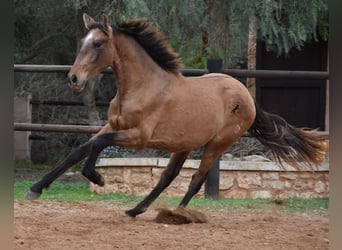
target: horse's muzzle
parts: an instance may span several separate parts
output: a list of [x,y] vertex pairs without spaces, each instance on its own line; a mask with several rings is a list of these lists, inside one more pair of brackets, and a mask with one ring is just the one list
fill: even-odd
[[69,83],[72,85],[77,84],[77,76],[74,74],[73,74],[69,76]]
[[72,74],[68,76],[68,80],[69,80],[68,82],[71,89],[75,91],[79,92],[83,91],[84,88],[86,84],[85,85],[85,81],[79,81],[79,80],[75,74]]

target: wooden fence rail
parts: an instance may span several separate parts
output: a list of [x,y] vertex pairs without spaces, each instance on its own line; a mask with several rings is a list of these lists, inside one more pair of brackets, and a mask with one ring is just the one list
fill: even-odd
[[[14,123],[14,130],[17,131],[24,131],[45,132],[55,132],[76,133],[97,133],[102,127],[103,126],[85,125],[77,125],[55,124],[49,124],[29,123]],[[317,133],[326,138],[330,137],[329,136],[329,132],[327,131],[318,131]],[[250,134],[246,133],[242,136],[250,136],[248,135]]]
[[41,124],[35,123],[37,124],[29,123],[14,123],[14,130],[17,131],[25,131],[46,132],[55,132],[76,133],[96,133],[103,127],[101,126],[79,125],[75,125],[55,124]]
[[[305,79],[329,79],[329,72],[323,71],[300,71],[266,70],[256,70],[234,69],[223,69],[222,73],[230,75],[236,77],[245,77],[268,78]],[[67,73],[70,69],[72,65],[42,65],[20,64],[14,64],[14,72],[39,72],[54,73],[58,72],[63,73]],[[184,76],[199,76],[208,73],[208,69],[182,69],[181,71]],[[112,73],[112,69],[109,68],[105,70],[104,69],[103,73]]]

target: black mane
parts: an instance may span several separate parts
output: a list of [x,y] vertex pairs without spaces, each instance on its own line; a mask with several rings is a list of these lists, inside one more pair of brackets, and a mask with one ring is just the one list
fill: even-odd
[[180,65],[178,54],[172,51],[164,34],[157,30],[158,29],[144,19],[137,19],[130,21],[112,26],[114,32],[120,32],[128,35],[134,38],[145,50],[151,57],[160,67],[166,71],[174,73],[178,73],[180,69]]

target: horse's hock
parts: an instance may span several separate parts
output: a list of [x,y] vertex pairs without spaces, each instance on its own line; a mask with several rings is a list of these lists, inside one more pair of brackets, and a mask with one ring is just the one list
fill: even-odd
[[[219,191],[220,197],[239,198],[283,198],[294,197],[303,198],[328,197],[329,193],[329,164],[326,162],[316,167],[314,171],[304,167],[298,170],[286,164],[282,167],[273,162],[261,161],[254,159],[250,161],[220,160],[220,172]],[[106,182],[104,188],[90,183],[90,191],[97,193],[122,193],[130,195],[147,195],[158,182],[161,174],[167,165],[168,159],[164,158],[103,158],[98,161],[96,168],[104,177]],[[187,160],[176,179],[170,185],[161,195],[168,196],[183,196],[186,192],[192,176],[198,168],[200,160]],[[196,196],[204,197],[204,184]]]

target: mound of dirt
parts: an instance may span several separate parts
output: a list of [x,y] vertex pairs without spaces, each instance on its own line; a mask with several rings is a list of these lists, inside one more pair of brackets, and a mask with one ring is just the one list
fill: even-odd
[[197,223],[205,223],[208,221],[205,215],[197,210],[182,208],[183,207],[179,207],[174,210],[172,210],[165,208],[157,208],[158,213],[154,221],[158,223],[169,224],[178,225],[182,224]]

